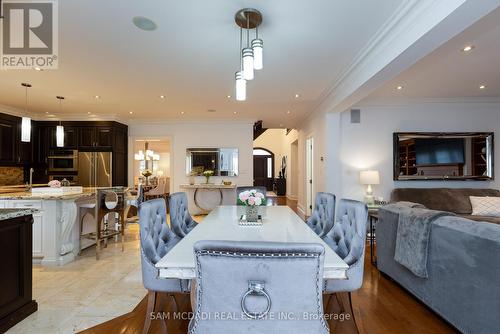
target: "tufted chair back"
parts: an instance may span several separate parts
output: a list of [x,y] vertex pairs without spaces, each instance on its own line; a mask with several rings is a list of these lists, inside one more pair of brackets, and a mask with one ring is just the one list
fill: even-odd
[[187,195],[183,192],[172,193],[169,200],[170,216],[170,221],[173,232],[179,237],[182,238],[188,234],[193,228],[197,226],[197,223],[194,221],[189,213],[188,206]]
[[[322,285],[324,248],[321,244],[217,241],[199,241],[193,246],[197,265],[197,279],[195,315],[189,325],[189,334],[220,333],[277,333],[298,334],[307,333],[326,334],[330,332],[323,318]],[[217,314],[232,315],[231,319],[215,318]]]
[[158,279],[158,271],[154,265],[173,247],[181,240],[168,227],[166,216],[166,207],[164,199],[154,199],[141,204],[141,209],[139,212],[140,236],[142,274],[144,287],[151,291],[174,292],[180,292],[187,291],[188,282],[175,279]]
[[316,196],[314,209],[311,216],[309,218],[306,223],[319,237],[323,237],[331,230],[334,225],[336,196],[330,193],[319,192]]
[[236,205],[243,205],[243,204],[239,199],[239,194],[245,191],[254,189],[263,194],[264,196],[264,200],[261,205],[265,207],[267,203],[266,199],[267,199],[266,193],[267,195],[267,191],[266,187],[260,186],[241,186],[236,188]]
[[341,199],[337,211],[337,218],[334,226],[327,235],[322,238],[350,267],[347,272],[348,280],[336,282],[332,280],[327,281],[326,291],[332,291],[336,292],[345,291],[353,291],[361,287],[363,278],[363,273],[366,232],[366,225],[368,217],[368,209],[365,203],[353,200]]

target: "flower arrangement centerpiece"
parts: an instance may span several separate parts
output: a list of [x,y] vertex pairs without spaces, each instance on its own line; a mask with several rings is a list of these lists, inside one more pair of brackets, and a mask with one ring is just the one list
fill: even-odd
[[209,182],[210,177],[214,175],[214,171],[212,170],[206,170],[203,172],[203,176],[205,176],[206,180],[206,184],[210,183]]
[[152,174],[152,171],[148,169],[144,169],[146,170],[143,170],[141,174],[145,177],[146,181],[146,185],[150,184],[149,183],[149,178]]
[[254,222],[258,221],[258,207],[265,204],[265,195],[261,193],[254,189],[250,189],[252,190],[247,190],[242,192],[237,196],[242,205],[246,206],[246,220],[249,222]]

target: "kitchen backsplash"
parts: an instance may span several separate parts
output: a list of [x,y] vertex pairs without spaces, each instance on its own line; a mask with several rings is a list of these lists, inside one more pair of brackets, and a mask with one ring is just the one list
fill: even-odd
[[23,184],[24,175],[24,171],[22,167],[0,167],[0,186],[21,185]]

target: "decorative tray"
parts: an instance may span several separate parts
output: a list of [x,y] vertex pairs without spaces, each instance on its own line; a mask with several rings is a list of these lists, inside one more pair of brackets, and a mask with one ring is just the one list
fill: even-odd
[[240,216],[239,223],[240,226],[262,226],[263,222],[262,217],[261,215],[258,215],[258,221],[256,222],[250,222],[246,220],[246,215],[244,214]]

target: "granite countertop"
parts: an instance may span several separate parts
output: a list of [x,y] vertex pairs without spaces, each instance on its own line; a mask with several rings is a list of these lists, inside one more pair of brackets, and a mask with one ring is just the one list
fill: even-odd
[[11,219],[18,217],[25,216],[33,214],[37,210],[29,209],[0,209],[0,221]]
[[207,184],[206,183],[202,183],[200,184],[192,184],[194,185],[188,184],[184,184],[180,185],[180,188],[187,189],[232,189],[237,188],[235,184],[228,185],[220,184],[215,184],[211,183]]
[[31,192],[21,191],[17,191],[2,193],[0,193],[0,200],[65,200],[78,199],[83,197],[87,197],[94,196],[96,191],[95,188],[84,188],[83,193],[76,193],[60,194],[62,195],[56,194],[32,194]]

